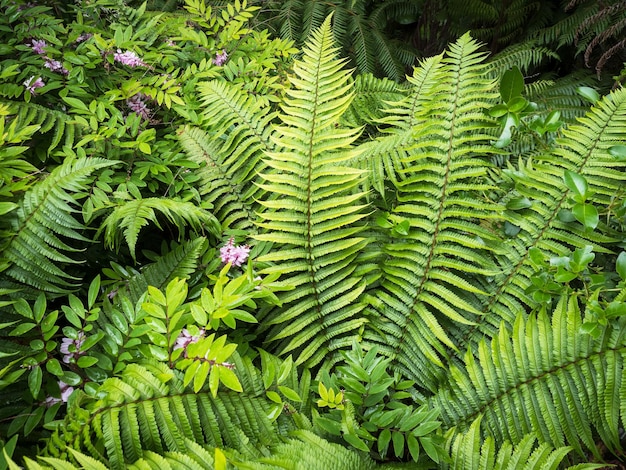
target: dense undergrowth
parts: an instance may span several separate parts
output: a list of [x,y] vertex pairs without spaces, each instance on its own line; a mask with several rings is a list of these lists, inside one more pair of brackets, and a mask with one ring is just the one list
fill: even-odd
[[[238,1],[210,6],[202,0],[137,4],[105,0],[42,4],[0,0],[0,399],[0,468],[108,469],[127,468],[357,469],[362,468],[600,468],[623,457],[626,396],[626,256],[624,249],[626,138],[626,94],[616,77],[599,82],[592,73],[549,75],[544,65],[563,54],[550,41],[568,41],[547,25],[535,25],[536,43],[499,28],[475,28],[481,17],[448,17],[460,30],[443,51],[415,60],[444,39],[432,36],[428,48],[380,53],[389,25],[404,21],[411,8],[364,2],[353,17],[349,6],[286,1],[274,19],[271,1],[262,8]],[[605,47],[619,29],[619,11],[590,11],[586,26],[572,26],[571,40],[607,21],[615,25],[600,41],[580,39],[579,53],[605,74],[618,53]],[[368,23],[374,39],[358,44]],[[576,13],[588,4],[571,2]]]

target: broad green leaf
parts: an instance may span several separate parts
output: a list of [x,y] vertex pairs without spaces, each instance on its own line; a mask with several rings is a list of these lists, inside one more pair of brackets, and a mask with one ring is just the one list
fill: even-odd
[[572,172],[566,169],[564,175],[564,179],[566,186],[575,194],[574,199],[578,202],[583,202],[587,197],[588,185],[585,177],[579,174]]
[[585,226],[585,228],[592,230],[596,228],[599,222],[599,215],[597,209],[592,204],[582,203],[576,203],[572,208],[572,212],[577,220]]
[[504,73],[500,83],[500,95],[505,103],[509,103],[514,98],[520,96],[524,89],[524,78],[520,70],[517,66],[515,66]]
[[577,88],[577,93],[585,99],[591,103],[594,104],[600,99],[600,96],[597,91],[592,88],[584,86],[582,86]]
[[219,378],[220,382],[230,389],[237,392],[242,392],[243,389],[239,380],[233,370],[227,367],[218,366],[220,369]]

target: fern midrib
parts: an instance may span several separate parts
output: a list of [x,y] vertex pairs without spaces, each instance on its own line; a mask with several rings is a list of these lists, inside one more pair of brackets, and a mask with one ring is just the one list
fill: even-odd
[[[469,328],[462,338],[462,344],[467,344],[469,339],[473,334],[475,330],[481,326],[494,305],[499,300],[510,281],[519,271],[525,263],[529,255],[530,249],[536,246],[543,237],[546,232],[552,225],[553,220],[557,217],[561,207],[568,198],[568,192],[566,191],[557,202],[553,208],[550,216],[538,234],[526,248],[525,252],[520,258],[518,262],[493,295],[482,311],[483,314],[476,320],[474,325]],[[579,174],[587,163],[600,142],[602,137],[618,108],[616,107],[612,113],[610,118],[606,119],[601,132],[597,133],[596,138],[577,170]],[[460,350],[456,353],[459,358]]]
[[321,54],[324,48],[320,48],[320,55],[316,61],[314,104],[312,111],[312,127],[309,135],[308,152],[307,156],[308,160],[307,189],[307,244],[306,248],[307,254],[307,268],[309,273],[311,285],[314,293],[316,315],[316,320],[320,327],[320,331],[325,331],[322,312],[322,306],[319,296],[318,283],[315,277],[315,270],[313,264],[314,259],[312,250],[313,244],[313,239],[312,232],[313,228],[312,217],[312,195],[313,173],[313,152],[316,118],[317,118],[319,103],[319,87],[321,63],[323,58]]
[[503,398],[527,385],[540,381],[545,378],[556,374],[569,368],[576,370],[580,364],[591,361],[596,357],[601,357],[608,353],[617,353],[621,356],[626,355],[626,346],[603,349],[592,353],[587,356],[575,359],[575,360],[566,362],[556,366],[549,370],[529,378],[522,382],[518,383],[514,386],[502,391],[502,393],[492,397],[489,401],[485,402],[482,406],[453,424],[453,426],[473,421],[484,413],[486,409],[490,408],[492,404],[496,403]]
[[[439,232],[443,217],[444,206],[444,202],[447,196],[447,189],[453,155],[453,150],[454,132],[456,128],[456,122],[458,103],[459,98],[460,70],[456,71],[456,85],[451,116],[452,116],[448,140],[447,159],[444,179],[440,194],[439,205],[438,211],[433,233],[433,241],[429,251],[421,280],[409,311],[409,315],[413,314],[419,301],[430,272],[432,262],[438,242],[437,236]],[[399,341],[393,351],[393,355],[397,356],[400,351],[400,347],[404,343],[409,324],[408,318],[403,326],[399,337]],[[415,112],[411,114],[415,117]]]

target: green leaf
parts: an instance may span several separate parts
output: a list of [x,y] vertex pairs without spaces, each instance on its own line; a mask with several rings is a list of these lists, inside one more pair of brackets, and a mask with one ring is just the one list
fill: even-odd
[[524,197],[516,197],[509,200],[506,205],[506,208],[510,210],[519,210],[529,208],[533,205],[528,198]]
[[584,86],[581,86],[576,89],[577,93],[585,99],[591,103],[594,104],[600,99],[600,96],[597,91],[592,88]]
[[615,156],[618,161],[622,161],[626,160],[626,145],[616,145],[611,147],[610,146],[609,151],[610,155]]
[[587,197],[588,185],[586,179],[582,175],[572,172],[566,169],[564,175],[564,179],[566,186],[575,194],[574,199],[578,202],[584,202]]
[[357,436],[353,434],[349,433],[345,433],[343,436],[344,440],[357,449],[364,452],[369,452],[369,448],[363,440]]
[[618,256],[616,262],[616,270],[622,280],[622,281],[626,281],[626,251],[622,251]]
[[28,383],[29,389],[33,398],[37,398],[42,384],[42,376],[43,378],[41,367],[38,365],[32,368],[28,376]]
[[394,431],[392,433],[392,440],[394,451],[395,457],[402,458],[404,454],[404,450],[405,438],[403,433]]
[[377,445],[378,451],[383,458],[387,453],[388,447],[391,440],[391,433],[390,429],[386,428],[381,431],[379,435]]
[[509,103],[514,98],[520,96],[524,89],[524,78],[519,68],[515,66],[503,74],[500,84],[500,95],[505,103]]
[[302,400],[297,392],[290,388],[285,386],[280,386],[279,384],[278,388],[283,395],[289,400],[297,402],[301,402]]
[[418,440],[412,434],[408,434],[406,437],[407,444],[413,461],[417,462],[419,458],[420,452],[420,448]]
[[592,230],[596,228],[599,222],[599,215],[597,209],[591,204],[583,203],[576,203],[572,208],[572,212],[577,220],[584,225],[586,229]]
[[219,377],[220,382],[228,388],[237,392],[242,392],[243,389],[239,380],[233,370],[227,367],[219,366],[220,370]]

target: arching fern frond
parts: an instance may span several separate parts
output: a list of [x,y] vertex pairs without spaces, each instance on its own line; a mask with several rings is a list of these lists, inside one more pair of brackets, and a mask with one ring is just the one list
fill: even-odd
[[481,318],[485,320],[473,331],[464,332],[477,341],[485,334],[490,335],[498,329],[501,319],[511,325],[518,313],[535,309],[539,305],[526,290],[532,284],[531,277],[536,273],[528,253],[533,248],[537,248],[548,257],[568,255],[573,249],[592,245],[597,253],[609,250],[603,246],[616,241],[603,230],[587,230],[580,223],[563,220],[561,216],[563,210],[568,209],[569,193],[564,181],[564,173],[568,171],[582,175],[593,192],[595,204],[601,207],[610,205],[613,194],[618,193],[623,184],[623,168],[626,163],[615,159],[609,152],[609,148],[625,139],[624,128],[626,121],[626,90],[618,90],[602,98],[579,122],[564,129],[555,149],[549,153],[543,153],[519,164],[506,172],[514,189],[509,195],[526,197],[532,205],[523,211],[508,211],[504,213],[508,223],[519,228],[519,232],[501,246],[506,249],[499,255],[500,272],[490,281],[491,297],[482,308],[485,313]]
[[277,114],[262,100],[227,82],[215,80],[210,82],[201,83],[198,87],[202,103],[205,107],[202,115],[203,121],[203,129],[187,126],[178,131],[179,141],[190,158],[202,165],[199,174],[201,178],[200,191],[204,200],[213,205],[213,213],[224,227],[253,230],[255,199],[261,198],[263,193],[259,187],[249,183],[251,179],[263,169],[262,154],[274,148],[274,144],[270,141],[271,123]]
[[416,114],[424,102],[429,100],[431,91],[440,82],[442,71],[442,56],[436,56],[425,60],[415,70],[413,75],[407,78],[410,86],[406,91],[404,99],[387,101],[382,109],[383,116],[377,121],[384,134],[373,141],[368,141],[362,145],[363,151],[354,160],[352,164],[358,167],[368,170],[368,178],[366,182],[366,191],[373,187],[383,196],[385,192],[385,187],[388,182],[393,183],[398,179],[396,173],[405,167],[405,160],[409,153],[407,149],[415,142],[414,127],[418,121]]
[[84,243],[90,240],[82,234],[86,227],[73,215],[78,212],[77,199],[83,196],[93,172],[116,163],[102,158],[84,158],[72,159],[68,158],[45,178],[31,187],[18,203],[18,208],[2,218],[2,224],[6,234],[0,246],[0,265],[5,268],[4,275],[22,285],[30,286],[54,294],[67,294],[68,289],[77,288],[76,279],[68,274],[64,267],[82,262],[75,254],[81,250],[71,245],[72,241]]
[[344,61],[336,59],[329,19],[312,36],[303,53],[303,58],[294,65],[295,76],[289,79],[294,87],[287,90],[280,117],[283,123],[271,135],[277,149],[267,153],[266,164],[271,170],[263,173],[259,186],[275,198],[259,201],[262,207],[259,225],[265,231],[254,238],[275,244],[275,249],[257,260],[277,264],[264,269],[264,273],[281,272],[281,282],[296,289],[279,296],[284,305],[280,310],[272,311],[262,324],[271,327],[267,339],[278,353],[297,352],[297,363],[318,364],[333,350],[350,344],[352,336],[365,321],[359,314],[363,307],[357,300],[365,287],[362,278],[354,275],[356,254],[368,243],[359,233],[363,230],[359,221],[366,215],[360,202],[364,195],[355,190],[363,178],[363,171],[346,166],[359,152],[350,145],[359,137],[359,130],[347,129],[339,126],[339,120],[350,104],[352,83],[349,73],[343,70]]
[[[165,457],[170,452],[190,455],[189,439],[199,445],[237,449],[248,446],[249,438],[259,450],[275,442],[278,434],[277,425],[271,422],[267,416],[270,404],[265,398],[263,387],[258,385],[239,394],[222,389],[214,399],[207,389],[195,394],[183,387],[182,378],[162,363],[143,364],[128,364],[119,378],[108,379],[100,386],[97,399],[82,398],[69,407],[66,419],[67,426],[61,425],[56,434],[49,442],[47,450],[52,457],[67,458],[65,443],[71,448],[82,451],[103,462],[111,469],[124,469],[127,464],[138,461],[148,450]],[[235,358],[236,370],[254,369],[249,361]],[[254,372],[257,381],[262,383],[258,373]]]
[[[494,439],[488,436],[483,442],[480,430],[481,418],[479,417],[471,425],[467,432],[458,434],[450,433],[448,444],[452,463],[443,462],[442,470],[554,470],[560,466],[571,451],[571,447],[554,448],[546,443],[537,444],[537,439],[532,434],[528,434],[521,439],[517,445],[513,446],[506,440],[496,451]],[[573,470],[589,470],[603,468],[604,464],[584,464],[566,468]]]
[[151,222],[161,229],[157,214],[161,215],[174,226],[182,230],[187,223],[195,230],[199,232],[206,228],[218,237],[221,233],[221,227],[212,214],[190,202],[180,201],[173,199],[152,197],[152,198],[135,199],[119,203],[106,218],[101,225],[100,231],[104,230],[104,241],[107,246],[112,247],[119,245],[122,234],[128,246],[131,254],[135,259],[136,245],[141,229]]
[[199,268],[200,259],[206,248],[207,238],[199,236],[190,240],[186,240],[163,255],[156,261],[144,267],[140,273],[130,278],[126,287],[129,298],[133,304],[138,301],[140,296],[146,292],[148,286],[152,286],[162,290],[169,282],[175,278],[186,279]]
[[479,416],[483,415],[482,430],[499,444],[509,439],[514,445],[524,440],[525,435],[532,432],[542,441],[557,447],[570,446],[583,458],[589,450],[597,459],[601,459],[600,442],[613,453],[622,451],[620,431],[626,418],[626,403],[620,399],[626,392],[626,383],[623,365],[626,355],[625,319],[621,318],[605,328],[597,339],[581,330],[582,320],[577,296],[565,293],[551,315],[543,309],[524,320],[524,315],[518,315],[511,331],[503,323],[494,339],[481,341],[475,354],[470,349],[466,352],[463,366],[451,367],[448,386],[443,388],[434,396],[433,405],[441,409],[441,416],[447,426],[457,426],[461,431]]
[[[488,67],[476,41],[465,35],[451,47],[447,57],[438,59],[440,68],[433,68],[437,81],[421,94],[419,107],[414,111],[413,142],[402,159],[395,186],[398,194],[398,203],[388,216],[390,224],[406,224],[405,236],[396,238],[384,247],[388,259],[383,264],[383,281],[372,303],[377,312],[373,326],[383,334],[372,331],[368,338],[378,343],[381,353],[391,357],[405,376],[427,389],[435,389],[439,373],[433,364],[443,365],[446,349],[456,347],[445,326],[450,323],[471,324],[479,312],[477,299],[486,296],[478,279],[495,274],[495,265],[491,259],[498,237],[478,222],[498,218],[500,207],[483,199],[482,193],[493,188],[478,179],[487,173],[490,164],[485,157],[492,152],[484,112],[495,100],[495,82],[489,78]],[[421,81],[431,82],[434,76]]]

